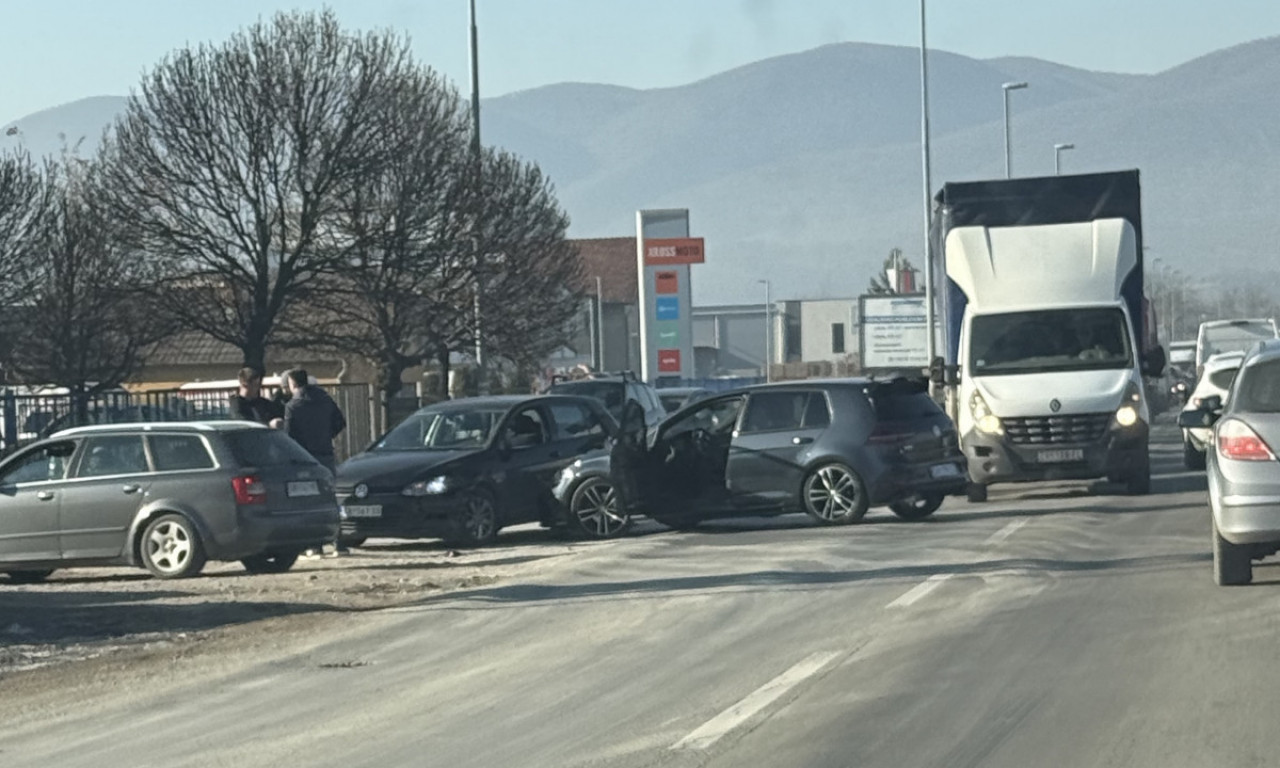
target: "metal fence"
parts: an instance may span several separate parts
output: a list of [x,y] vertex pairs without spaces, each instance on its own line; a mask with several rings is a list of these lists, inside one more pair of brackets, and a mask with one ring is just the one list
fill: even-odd
[[[63,429],[86,424],[98,424],[170,421],[220,420],[230,418],[229,398],[236,390],[171,390],[134,393],[117,390],[98,393],[84,398],[78,409],[71,394],[18,394],[9,389],[3,396],[2,438],[4,453]],[[376,394],[368,383],[323,386],[346,416],[347,427],[335,442],[335,451],[339,462],[363,450],[377,437],[382,428]],[[264,390],[264,396],[272,396],[273,392]]]

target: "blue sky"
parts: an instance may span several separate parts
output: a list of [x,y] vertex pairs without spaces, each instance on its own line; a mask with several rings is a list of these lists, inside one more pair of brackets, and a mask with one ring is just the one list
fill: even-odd
[[[481,87],[486,97],[563,81],[601,82],[643,88],[679,85],[758,59],[843,41],[917,45],[919,37],[919,3],[914,0],[477,0],[481,42]],[[275,10],[330,6],[347,26],[391,28],[410,34],[419,58],[467,90],[467,0],[292,0],[4,0],[0,23],[0,124],[86,96],[127,93],[143,72],[167,52],[188,43],[223,40],[231,31]],[[1153,73],[1216,49],[1280,33],[1280,1],[1266,0],[930,0],[930,46],[980,58],[1008,55],[1032,56],[1088,69]]]

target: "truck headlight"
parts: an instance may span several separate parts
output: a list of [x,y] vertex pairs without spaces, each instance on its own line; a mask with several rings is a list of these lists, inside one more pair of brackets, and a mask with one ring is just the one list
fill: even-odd
[[1131,427],[1139,421],[1139,410],[1142,400],[1141,388],[1135,383],[1131,381],[1126,389],[1124,397],[1115,414],[1115,421],[1121,427]]
[[971,413],[976,427],[980,432],[992,435],[1002,435],[1004,430],[1000,419],[991,412],[980,392],[975,391],[970,402]]
[[407,486],[402,491],[402,495],[412,497],[417,497],[444,494],[450,487],[448,476],[438,476],[432,479],[414,482]]

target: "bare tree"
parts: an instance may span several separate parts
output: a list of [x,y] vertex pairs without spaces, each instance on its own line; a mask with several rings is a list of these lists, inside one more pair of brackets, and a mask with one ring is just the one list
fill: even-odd
[[338,254],[330,271],[310,291],[307,306],[292,314],[286,333],[292,344],[336,349],[365,357],[374,365],[386,409],[402,387],[403,371],[437,356],[441,346],[449,346],[462,317],[453,295],[465,290],[472,274],[469,258],[464,258],[467,219],[462,215],[467,204],[466,173],[467,125],[458,94],[428,68],[405,75],[397,89],[398,97],[377,114],[378,132],[398,161],[380,168],[347,189],[323,244]]
[[153,262],[123,246],[117,222],[95,205],[101,183],[92,164],[68,157],[61,161],[46,161],[43,176],[51,204],[33,241],[39,257],[34,261],[28,296],[6,318],[12,344],[7,356],[14,371],[26,382],[67,386],[77,407],[82,409],[88,396],[118,386],[141,367],[145,351],[170,331],[154,305],[151,289],[157,275]]
[[133,95],[107,143],[105,199],[135,246],[163,259],[168,309],[185,325],[240,348],[245,364],[261,366],[279,319],[328,265],[333,252],[316,244],[349,191],[393,158],[376,117],[412,65],[406,41],[384,34],[353,35],[342,30],[331,12],[279,14],[238,33],[221,45],[182,49],[159,63]]
[[7,153],[0,156],[0,305],[11,306],[24,295],[29,285],[34,249],[50,204],[50,187],[43,183],[38,170],[26,154]]

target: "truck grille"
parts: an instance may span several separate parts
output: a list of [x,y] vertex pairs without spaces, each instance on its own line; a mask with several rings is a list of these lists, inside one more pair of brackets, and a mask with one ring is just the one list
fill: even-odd
[[1040,445],[1045,444],[1088,443],[1100,441],[1104,435],[1111,419],[1111,413],[1094,413],[1043,417],[1011,418],[1003,420],[1006,433],[1012,443]]

